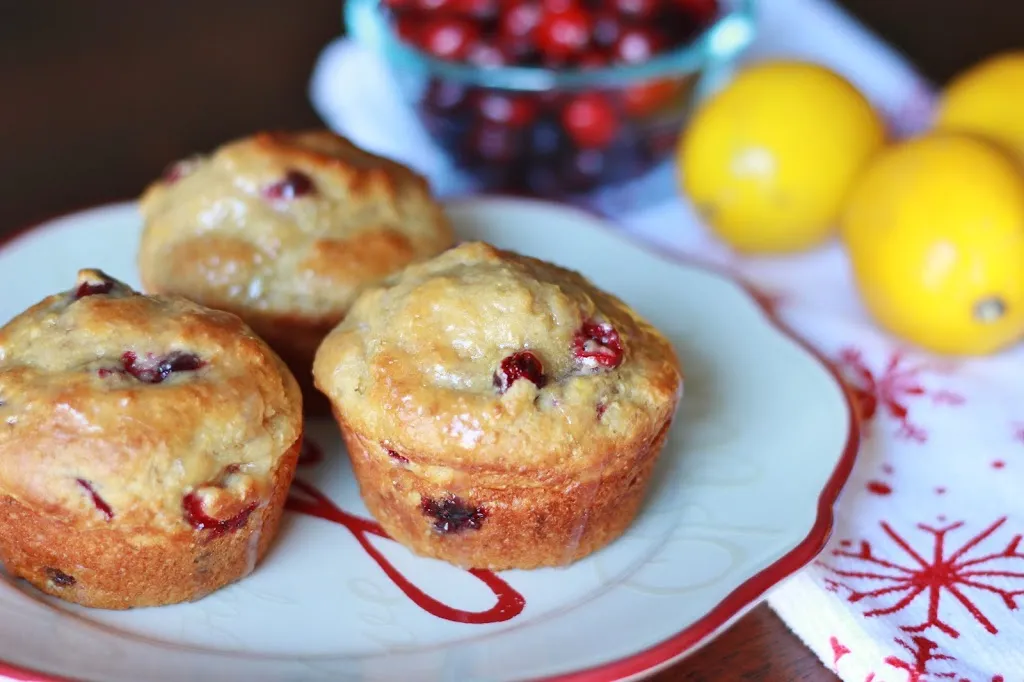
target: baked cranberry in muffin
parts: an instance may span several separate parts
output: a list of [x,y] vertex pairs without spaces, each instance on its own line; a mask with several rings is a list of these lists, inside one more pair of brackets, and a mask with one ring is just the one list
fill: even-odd
[[500,569],[564,565],[585,556],[617,538],[634,519],[681,394],[681,369],[670,342],[622,301],[602,291],[575,272],[479,243],[466,243],[366,290],[318,351],[314,367],[315,383],[329,397],[343,432],[364,502],[391,536],[415,552],[466,567]]
[[142,196],[141,209],[145,222],[139,259],[142,281],[147,292],[180,294],[204,305],[238,314],[281,355],[299,380],[308,402],[324,399],[312,389],[311,366],[315,350],[324,335],[340,321],[361,288],[417,260],[428,258],[448,248],[454,240],[447,220],[424,179],[403,165],[364,151],[347,140],[324,130],[298,133],[265,133],[228,143],[206,157],[195,157],[176,164]]
[[48,297],[0,328],[0,539],[0,558],[8,571],[52,595],[88,606],[118,609],[195,600],[248,574],[265,553],[275,535],[302,442],[301,392],[286,366],[237,316],[202,307],[179,297],[144,296],[97,270],[82,270],[70,291]]

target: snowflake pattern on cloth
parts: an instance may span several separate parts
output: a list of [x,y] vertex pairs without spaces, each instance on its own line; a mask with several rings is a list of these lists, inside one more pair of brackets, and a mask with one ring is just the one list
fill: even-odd
[[1015,412],[1024,410],[1024,354],[1019,347],[994,358],[951,361],[903,346],[862,319],[832,318],[802,308],[791,289],[781,313],[788,323],[831,357],[847,381],[862,419],[863,448],[837,509],[835,531],[827,549],[814,564],[773,591],[768,603],[805,643],[844,680],[860,682],[923,682],[930,679],[957,682],[1005,682],[1024,679],[1024,518],[1024,499],[1019,492],[1024,476],[1024,424]]
[[997,357],[951,361],[905,347],[859,316],[830,316],[799,306],[800,273],[796,272],[781,313],[786,322],[832,358],[853,392],[862,422],[863,442],[858,462],[839,503],[833,540],[816,563],[774,591],[768,603],[821,659],[845,680],[885,682],[948,680],[955,682],[992,682],[1024,679],[1024,543],[1024,500],[1018,491],[1024,476],[1024,425],[1016,412],[1024,409],[1024,355],[1019,347]]

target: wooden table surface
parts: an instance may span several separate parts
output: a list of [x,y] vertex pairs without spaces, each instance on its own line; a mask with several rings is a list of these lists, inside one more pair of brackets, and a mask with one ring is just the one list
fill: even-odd
[[[306,89],[311,65],[322,47],[341,32],[340,0],[305,0],[297,4],[268,0],[181,0],[171,3],[107,0],[102,3],[0,0],[0,234],[57,214],[109,200],[134,197],[169,161],[260,129],[314,126],[321,124],[307,102]],[[991,52],[1021,46],[1020,26],[1024,25],[1024,3],[970,3],[959,0],[843,0],[844,5],[908,55],[936,82],[945,82],[953,73]],[[767,607],[762,605],[694,656],[655,677],[658,682],[759,680],[787,682],[836,680]]]

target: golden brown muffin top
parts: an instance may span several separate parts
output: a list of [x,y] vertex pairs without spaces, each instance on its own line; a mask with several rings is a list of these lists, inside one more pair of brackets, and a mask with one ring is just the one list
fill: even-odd
[[185,528],[184,523],[216,528],[216,523],[237,519],[267,491],[275,464],[301,434],[301,397],[294,378],[273,352],[234,315],[210,310],[178,297],[145,296],[97,270],[82,270],[73,289],[44,299],[0,328],[0,492],[48,513],[96,522]]
[[183,160],[144,192],[140,205],[145,224],[139,259],[145,288],[152,292],[180,294],[219,309],[338,322],[363,284],[377,280],[414,261],[434,256],[454,241],[447,218],[424,179],[405,166],[363,150],[346,139],[324,130],[295,133],[264,133],[228,143],[209,156]]
[[575,469],[595,465],[586,453],[606,452],[641,435],[654,436],[674,410],[681,388],[681,369],[670,342],[620,300],[599,290],[578,273],[477,242],[460,245],[429,261],[411,267],[361,295],[344,321],[325,339],[314,364],[315,380],[350,427],[412,462],[498,470],[526,467]]

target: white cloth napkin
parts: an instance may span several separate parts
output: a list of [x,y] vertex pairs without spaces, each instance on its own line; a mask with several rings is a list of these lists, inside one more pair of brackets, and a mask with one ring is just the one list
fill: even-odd
[[[665,247],[731,267],[776,299],[783,319],[844,369],[867,414],[863,450],[839,505],[833,539],[818,561],[772,592],[768,603],[806,644],[844,680],[860,682],[951,680],[955,682],[1007,682],[1024,679],[1024,616],[1017,606],[1024,601],[1024,499],[1019,486],[1024,476],[1024,352],[1019,349],[991,359],[950,362],[916,351],[879,332],[863,312],[851,287],[845,256],[835,244],[803,256],[768,259],[737,259],[705,232],[687,203],[675,194],[673,168],[667,165],[647,181],[598,197],[599,208],[614,215],[624,230]],[[843,73],[885,112],[895,130],[904,133],[920,129],[928,121],[934,91],[903,58],[826,0],[763,0],[759,21],[761,34],[747,59],[786,55],[822,62]],[[426,174],[442,196],[467,190],[419,127],[377,57],[341,39],[325,48],[312,76],[310,98],[328,125],[375,151],[402,160]]]

